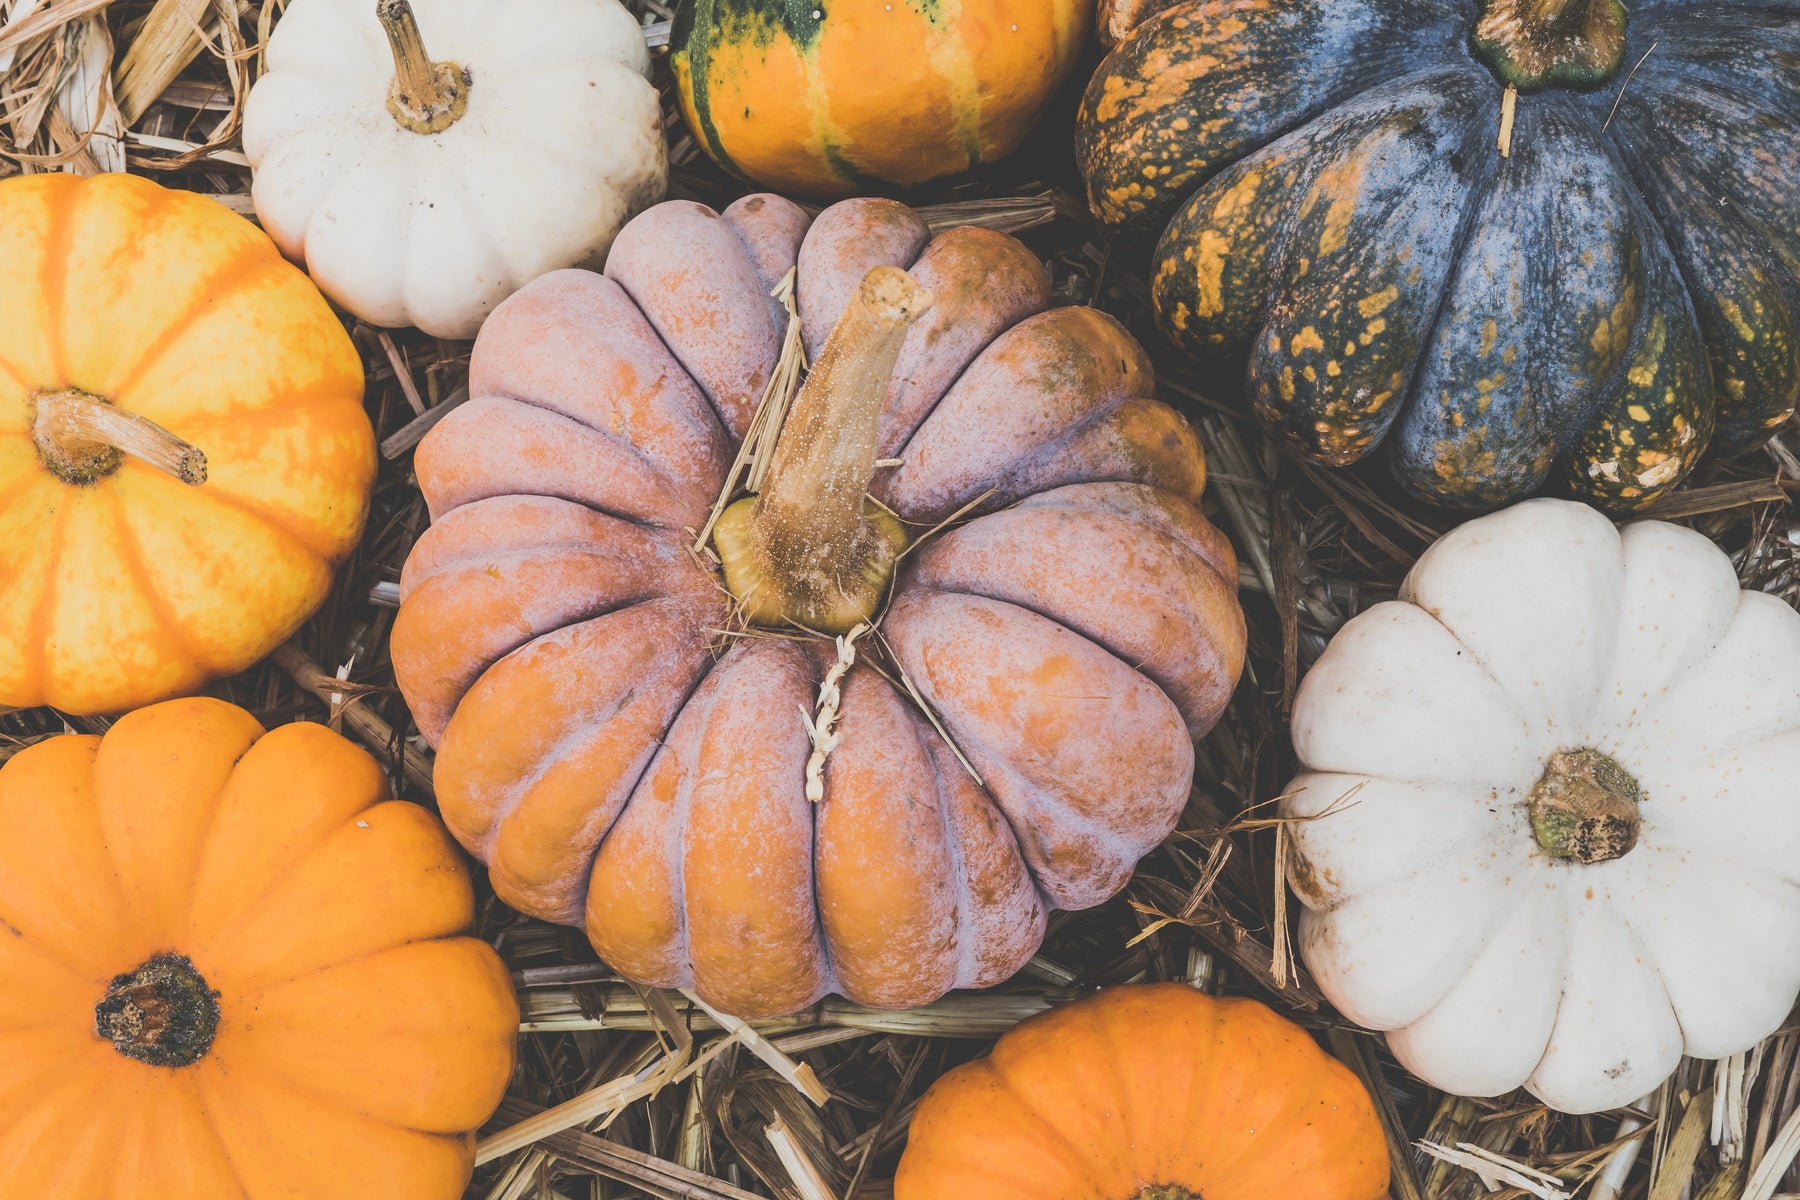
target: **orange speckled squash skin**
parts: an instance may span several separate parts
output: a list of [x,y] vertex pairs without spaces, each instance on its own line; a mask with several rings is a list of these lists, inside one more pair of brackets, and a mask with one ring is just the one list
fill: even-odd
[[[87,180],[64,174],[38,174],[0,182],[0,581],[0,705],[49,705],[79,713],[114,712],[196,689],[211,679],[242,671],[290,635],[324,600],[335,564],[351,551],[362,529],[375,463],[373,432],[362,408],[362,364],[341,324],[304,274],[285,262],[262,231],[211,200],[117,173]],[[132,457],[93,482],[70,483],[49,468],[34,434],[36,396],[74,388],[153,421],[205,452],[208,478],[196,487]]]
[[1017,149],[1075,62],[1092,21],[1088,0],[726,0],[683,0],[671,32],[670,58],[684,117],[697,142],[721,166],[773,189],[810,196],[839,197],[882,184],[913,186],[1000,159]]
[[[1192,740],[1214,724],[1240,675],[1245,637],[1232,548],[1198,511],[1204,456],[1187,423],[1156,398],[1145,354],[1112,319],[1083,306],[1048,310],[1048,278],[1023,244],[990,230],[957,228],[932,239],[918,215],[891,200],[849,200],[813,220],[777,196],[750,196],[720,213],[686,201],[656,206],[623,230],[603,275],[560,271],[531,284],[494,312],[473,352],[470,399],[426,437],[415,464],[435,522],[408,558],[392,646],[398,680],[437,756],[437,797],[453,833],[488,865],[498,895],[524,912],[585,928],[604,959],[635,981],[694,988],[712,1004],[745,1017],[792,1012],[835,990],[864,1003],[902,1008],[1008,977],[1036,950],[1049,907],[1086,908],[1112,895],[1176,822],[1191,783]],[[920,533],[975,501],[986,515],[917,544],[896,579],[890,608],[843,682],[839,744],[824,765],[822,803],[803,794],[810,741],[803,721],[836,654],[829,641],[726,637],[729,599],[716,572],[690,552],[776,361],[786,315],[767,293],[797,263],[797,300],[813,359],[869,269],[903,266],[936,302],[907,332],[879,414],[878,455],[903,461],[878,473],[873,492]],[[982,787],[890,678],[903,668],[986,783]]]
[[[105,736],[58,736],[17,753],[0,774],[0,1062],[0,1195],[58,1200],[149,1196],[204,1200],[368,1200],[454,1200],[470,1178],[475,1130],[497,1106],[512,1071],[519,1017],[508,973],[491,947],[472,937],[473,890],[457,849],[428,810],[389,798],[382,771],[369,755],[319,724],[291,724],[266,733],[247,712],[214,699],[169,701],[122,717]],[[138,1033],[123,1044],[100,1034],[102,1013],[117,1010],[122,978],[177,956],[215,994],[211,1028],[172,1021],[155,1038],[156,999],[136,992]]]
[[1303,1030],[1252,999],[1212,997],[1179,983],[1121,986],[1030,1019],[1004,1035],[987,1058],[958,1067],[934,1083],[918,1107],[895,1181],[895,1200],[1347,1200],[1376,1200],[1387,1195],[1389,1161],[1382,1129],[1366,1092],[1351,1071],[1322,1051]]

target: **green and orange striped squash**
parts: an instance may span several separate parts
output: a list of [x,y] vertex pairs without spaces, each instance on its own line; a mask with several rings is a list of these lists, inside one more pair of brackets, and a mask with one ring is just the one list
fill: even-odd
[[683,114],[697,142],[721,167],[768,187],[801,196],[840,197],[882,185],[913,186],[1000,159],[1016,150],[1070,69],[1088,33],[1092,6],[1084,0],[684,0],[673,23],[670,53]]

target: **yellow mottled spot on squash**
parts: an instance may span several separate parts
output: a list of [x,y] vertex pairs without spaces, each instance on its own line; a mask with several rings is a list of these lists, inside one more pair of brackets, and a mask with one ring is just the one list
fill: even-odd
[[1326,372],[1329,377],[1335,378],[1341,375],[1341,369],[1339,363],[1334,359],[1327,362],[1326,367]]
[[1216,317],[1223,309],[1222,286],[1223,271],[1230,244],[1226,238],[1212,229],[1201,232],[1195,258],[1196,288],[1196,310],[1203,318]]
[[1335,252],[1343,246],[1349,223],[1355,212],[1355,193],[1335,196],[1326,212],[1325,225],[1319,241],[1319,251],[1321,255],[1327,255]]
[[1292,366],[1283,368],[1279,381],[1278,388],[1283,401],[1292,402],[1296,394],[1296,385]]
[[1366,319],[1372,318],[1382,313],[1398,298],[1399,292],[1397,286],[1391,285],[1380,292],[1371,295],[1358,302],[1359,313]]
[[1721,310],[1745,343],[1752,343],[1756,341],[1756,330],[1746,319],[1739,305],[1733,300],[1721,298],[1719,302]]
[[1655,375],[1653,366],[1640,364],[1632,367],[1628,374],[1628,380],[1634,387],[1647,388],[1654,382]]
[[1485,356],[1491,353],[1497,341],[1498,327],[1496,320],[1489,319],[1483,325],[1478,346],[1478,355]]
[[1642,423],[1648,422],[1651,417],[1647,409],[1641,405],[1632,405],[1628,407],[1627,411],[1632,420]]
[[1387,323],[1384,318],[1378,317],[1369,323],[1359,339],[1364,346],[1371,344],[1374,339],[1386,331]]
[[1356,352],[1356,343],[1353,341],[1346,341],[1344,349],[1344,355],[1346,358],[1353,357]]
[[1301,330],[1292,340],[1291,347],[1291,354],[1298,355],[1307,350],[1318,351],[1324,351],[1324,343],[1314,326],[1308,325]]
[[1313,365],[1308,364],[1303,368],[1302,375],[1310,384],[1316,384],[1318,379],[1317,373]]

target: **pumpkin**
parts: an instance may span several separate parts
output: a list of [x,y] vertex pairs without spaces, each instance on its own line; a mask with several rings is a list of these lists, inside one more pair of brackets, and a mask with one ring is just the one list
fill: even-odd
[[[485,325],[471,358],[471,396],[420,444],[415,469],[434,522],[407,559],[392,647],[397,679],[436,755],[436,792],[450,830],[487,865],[497,894],[521,912],[586,928],[601,957],[633,981],[694,989],[713,1006],[745,1017],[793,1012],[833,990],[874,1006],[904,1007],[1008,977],[1034,952],[1050,907],[1089,907],[1114,893],[1182,812],[1192,773],[1192,739],[1213,725],[1239,676],[1245,644],[1232,549],[1195,507],[1204,483],[1204,453],[1185,421],[1156,398],[1145,354],[1114,320],[1088,307],[1049,309],[1045,270],[1016,239],[973,227],[931,236],[916,212],[888,200],[845,201],[813,220],[787,200],[758,194],[717,213],[693,202],[665,202],[625,227],[602,275],[556,272],[518,292]],[[792,404],[760,493],[727,508],[703,550],[695,546],[779,361],[788,314],[770,294],[790,272],[814,369]],[[986,515],[934,534],[973,506]]]
[[782,0],[682,0],[671,31],[670,58],[683,114],[695,140],[715,162],[735,174],[782,192],[834,198],[885,185],[911,187],[1000,159],[1017,149],[1076,61],[1092,19],[1086,0],[973,0],[955,5],[877,0]]
[[1729,557],[1694,530],[1647,521],[1618,529],[1587,506],[1544,498],[1469,523],[1433,544],[1408,576],[1399,598],[1359,614],[1338,633],[1301,685],[1293,715],[1294,747],[1306,772],[1288,788],[1281,812],[1293,819],[1289,879],[1306,908],[1299,925],[1303,956],[1327,996],[1353,1021],[1384,1031],[1399,1061],[1433,1085],[1461,1095],[1498,1095],[1523,1084],[1554,1108],[1585,1113],[1629,1103],[1658,1087],[1683,1054],[1714,1060],[1748,1048],[1783,1024],[1800,988],[1800,808],[1800,615],[1769,594],[1740,591]]
[[289,636],[324,601],[334,566],[354,548],[364,523],[375,460],[373,432],[363,410],[361,358],[322,298],[253,225],[210,200],[116,173],[89,179],[41,173],[0,182],[0,581],[0,706],[52,705],[74,713],[113,712],[187,691],[250,666]]
[[957,1067],[934,1083],[918,1105],[895,1181],[895,1200],[1260,1200],[1375,1200],[1386,1196],[1390,1165],[1384,1135],[1366,1091],[1348,1068],[1323,1052],[1302,1029],[1252,999],[1211,997],[1181,983],[1118,986],[1029,1019],[1003,1035],[987,1058]]
[[382,771],[369,755],[319,724],[291,724],[266,733],[246,711],[199,697],[167,702],[123,716],[105,736],[57,736],[20,751],[0,772],[0,952],[0,1055],[0,1194],[22,1197],[164,1196],[197,1199],[460,1197],[473,1167],[473,1130],[493,1113],[511,1073],[519,1019],[509,976],[490,946],[470,936],[474,893],[456,848],[427,809],[389,799]]
[[421,0],[416,13],[408,0],[293,0],[267,44],[267,70],[251,90],[244,117],[243,146],[254,170],[252,195],[259,219],[290,259],[304,263],[327,296],[366,321],[383,326],[416,326],[440,338],[470,338],[493,307],[528,280],[556,268],[599,264],[623,221],[664,194],[667,156],[647,48],[635,20],[616,0],[535,0],[523,10],[511,0]]
[[1341,466],[1377,453],[1408,492],[1444,506],[1495,507],[1550,486],[1617,511],[1638,509],[1676,486],[1710,445],[1724,454],[1760,444],[1791,417],[1800,391],[1800,162],[1793,145],[1800,114],[1800,10],[1790,1],[1546,0],[1190,0],[1145,22],[1107,58],[1083,97],[1077,148],[1094,211],[1128,237],[1156,237],[1152,287],[1159,324],[1173,341],[1238,380],[1259,418],[1302,458]]

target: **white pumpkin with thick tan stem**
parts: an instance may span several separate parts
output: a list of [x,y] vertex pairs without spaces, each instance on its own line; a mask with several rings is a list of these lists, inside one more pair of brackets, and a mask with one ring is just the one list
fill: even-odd
[[1409,575],[1399,601],[1379,604],[1344,626],[1304,681],[1294,710],[1294,745],[1305,768],[1281,806],[1293,832],[1289,877],[1303,902],[1302,954],[1327,996],[1349,1018],[1387,1033],[1396,1056],[1415,1074],[1452,1093],[1493,1096],[1523,1085],[1558,1110],[1589,1113],[1633,1102],[1666,1079],[1683,1053],[1713,1059],[1744,1050],[1782,1024],[1800,990],[1800,615],[1773,596],[1741,590],[1728,557],[1696,531],[1652,520],[1617,529],[1596,511],[1568,501],[1534,500],[1464,525],[1434,544]]
[[269,41],[266,73],[253,88],[244,118],[244,145],[255,171],[252,196],[261,223],[291,259],[303,261],[323,292],[361,318],[383,326],[413,325],[440,337],[471,338],[496,304],[538,275],[569,266],[600,267],[621,224],[664,194],[667,167],[658,98],[648,79],[651,62],[639,27],[617,0],[418,0],[417,14],[406,0],[292,0]]

